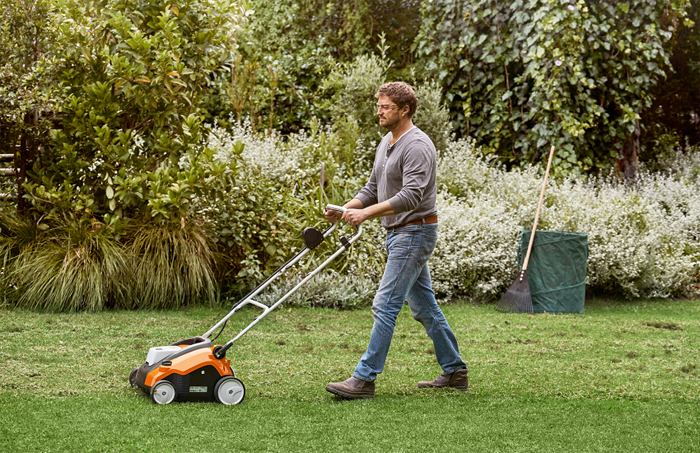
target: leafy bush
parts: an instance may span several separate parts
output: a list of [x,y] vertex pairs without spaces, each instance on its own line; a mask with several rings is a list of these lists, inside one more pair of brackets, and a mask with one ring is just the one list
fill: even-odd
[[437,75],[448,100],[454,127],[463,136],[473,136],[485,150],[513,163],[533,163],[541,159],[540,149],[547,143],[556,144],[560,151],[553,164],[558,171],[607,167],[618,158],[625,139],[633,133],[641,113],[652,104],[649,88],[664,76],[663,68],[669,64],[668,48],[677,25],[686,15],[689,1],[651,0],[638,7],[630,2],[604,1],[599,2],[550,0],[542,2],[481,0],[466,2],[435,0],[422,3],[422,31],[413,44],[419,59],[417,68],[428,75]]
[[[51,144],[34,165],[32,178],[26,185],[37,218],[45,215],[50,219],[55,212],[69,212],[80,218],[96,218],[118,229],[120,219],[143,217],[177,224],[186,213],[189,202],[196,193],[206,189],[201,182],[226,169],[196,166],[198,157],[207,151],[201,149],[202,97],[207,91],[209,78],[231,59],[235,44],[234,35],[245,13],[239,1],[207,0],[189,0],[177,6],[162,1],[126,0],[110,0],[95,3],[76,0],[61,0],[55,18],[58,29],[58,45],[62,47],[61,81],[67,92],[64,108],[65,120],[62,129],[53,131]],[[189,161],[186,169],[180,164],[183,159]]]
[[[370,172],[377,144],[388,132],[378,125],[375,92],[387,79],[387,74],[392,64],[385,56],[386,47],[379,47],[383,55],[377,56],[372,54],[360,55],[351,62],[338,64],[324,81],[322,88],[331,94],[323,106],[329,110],[334,126],[334,131],[338,134],[342,151],[338,162],[344,163],[349,174],[363,177]],[[446,149],[451,133],[448,110],[441,102],[441,88],[435,83],[431,81],[420,83],[411,80],[418,99],[418,107],[413,122],[431,138],[439,151]]]
[[446,150],[452,134],[452,128],[449,119],[449,111],[442,101],[442,90],[440,86],[432,80],[427,82],[417,85],[415,90],[418,101],[418,107],[413,119],[414,124],[429,136],[433,142],[438,152]]
[[376,101],[375,94],[378,88],[385,82],[387,73],[391,63],[382,58],[369,54],[359,56],[351,62],[338,64],[324,81],[321,88],[328,93],[327,100],[323,105],[330,113],[333,124],[345,147],[344,158],[344,163],[359,173],[367,172],[371,167],[376,146],[387,132],[378,125],[375,105]]
[[[329,120],[329,111],[324,105],[331,93],[319,89],[336,63],[348,63],[385,42],[392,43],[385,53],[386,59],[398,62],[392,73],[392,78],[405,78],[414,57],[409,50],[420,24],[420,0],[389,0],[328,2],[324,0],[250,0],[250,7],[254,12],[238,35],[239,50],[242,65],[257,66],[256,85],[244,99],[246,106],[241,110],[266,126],[272,122],[273,128],[285,134],[311,128],[312,118],[317,118],[326,124]],[[209,104],[222,121],[234,107],[224,96],[217,99],[219,105]],[[269,108],[271,95],[274,101],[274,115]],[[377,33],[377,24],[381,24],[381,33]],[[270,69],[274,69],[275,76],[271,77]],[[272,89],[273,78],[277,83]]]
[[5,0],[0,5],[0,15],[3,19],[0,25],[0,139],[7,144],[11,144],[19,133],[29,133],[30,138],[41,143],[42,135],[47,135],[48,123],[34,123],[34,118],[53,111],[61,92],[56,85],[55,48],[57,31],[51,22],[52,2],[45,0]]
[[231,133],[219,128],[213,128],[209,135],[208,145],[216,154],[216,159],[226,165],[238,167],[238,173],[225,175],[214,183],[221,189],[199,198],[194,206],[192,215],[201,220],[206,231],[216,245],[218,251],[219,283],[224,294],[242,292],[272,270],[283,264],[289,251],[289,245],[297,235],[297,223],[282,209],[288,203],[290,190],[269,173],[264,165],[259,167],[249,160],[250,148],[259,150],[261,159],[265,159],[265,150],[274,149],[275,138],[252,134],[250,129],[237,128]]

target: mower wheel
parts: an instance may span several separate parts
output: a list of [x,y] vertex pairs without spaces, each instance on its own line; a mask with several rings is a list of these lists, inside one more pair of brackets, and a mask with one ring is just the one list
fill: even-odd
[[138,386],[136,380],[136,376],[138,369],[138,367],[132,370],[129,375],[129,383],[133,388],[137,388]]
[[215,387],[215,397],[217,402],[226,405],[233,405],[241,403],[245,396],[245,388],[243,384],[239,379],[229,376],[225,376],[218,381]]
[[153,401],[158,404],[168,404],[175,400],[176,395],[176,391],[173,385],[169,381],[161,380],[156,383],[152,386],[150,394]]

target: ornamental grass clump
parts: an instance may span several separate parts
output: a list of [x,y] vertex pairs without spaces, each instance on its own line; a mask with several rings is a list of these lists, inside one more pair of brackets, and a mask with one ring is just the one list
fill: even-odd
[[137,279],[133,282],[135,295],[132,308],[169,309],[200,303],[204,303],[213,306],[218,299],[218,289],[215,271],[215,250],[210,238],[201,227],[190,222],[183,222],[181,226],[147,224],[140,227],[134,234],[130,241],[130,251],[133,257],[133,270]]
[[57,311],[98,311],[108,308],[126,306],[133,296],[129,282],[134,279],[129,254],[123,245],[101,225],[73,220],[65,220],[45,234],[37,237],[35,241],[26,243],[18,250],[10,265],[5,268],[9,272],[3,276],[6,284],[16,290],[18,307],[40,310]]

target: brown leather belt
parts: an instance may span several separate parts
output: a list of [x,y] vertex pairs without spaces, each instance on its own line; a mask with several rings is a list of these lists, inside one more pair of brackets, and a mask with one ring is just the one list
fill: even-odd
[[392,230],[394,229],[412,225],[431,224],[433,224],[438,223],[438,219],[437,215],[433,215],[435,216],[429,216],[422,219],[415,220],[404,224],[392,226],[393,227],[388,227],[387,230]]

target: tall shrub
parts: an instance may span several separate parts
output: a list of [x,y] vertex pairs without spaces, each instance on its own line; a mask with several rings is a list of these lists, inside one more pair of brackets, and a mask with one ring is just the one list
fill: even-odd
[[[21,304],[43,304],[52,309],[97,309],[110,306],[169,307],[217,299],[214,246],[200,222],[192,217],[194,203],[200,197],[221,197],[225,186],[216,182],[237,172],[237,163],[220,164],[203,142],[203,104],[215,74],[233,61],[237,31],[246,14],[243,1],[213,0],[187,0],[176,5],[166,1],[124,0],[57,0],[53,19],[62,56],[56,64],[65,98],[62,127],[53,131],[49,142],[34,164],[25,187],[31,207],[28,213],[42,233],[32,246],[19,251],[13,265]],[[28,263],[37,263],[43,278],[25,278]]]
[[[0,153],[17,155],[15,145],[23,142],[24,148],[21,156],[16,156],[16,168],[20,169],[17,179],[0,178],[0,191],[18,196],[18,200],[9,204],[8,209],[24,208],[23,190],[20,184],[24,176],[22,169],[32,165],[40,146],[46,145],[49,130],[53,125],[48,119],[61,105],[62,91],[57,85],[58,73],[55,63],[59,49],[56,45],[57,29],[52,21],[53,2],[48,0],[7,0],[0,3]],[[0,208],[4,207],[4,200],[0,200]]]
[[451,108],[452,124],[461,135],[474,137],[488,152],[497,154],[506,161],[521,164],[539,161],[545,145],[554,144],[559,150],[553,168],[566,171],[605,167],[619,159],[636,166],[635,140],[638,147],[640,113],[651,104],[650,88],[664,76],[663,68],[669,63],[668,45],[688,5],[688,0],[649,0],[640,5],[633,2],[548,0],[503,2],[492,0],[457,2],[450,0],[435,0],[422,3],[423,27],[414,44],[420,63],[418,67],[430,74],[437,74]]
[[[37,215],[65,211],[81,217],[94,217],[114,226],[122,218],[146,217],[162,222],[179,222],[186,212],[189,202],[208,176],[223,172],[223,168],[201,167],[194,164],[202,157],[202,97],[207,91],[210,77],[231,59],[235,44],[235,32],[245,13],[240,1],[208,0],[189,0],[176,6],[164,1],[112,0],[93,2],[78,0],[60,0],[56,17],[63,54],[61,65],[61,82],[68,92],[64,111],[65,119],[62,129],[53,132],[51,144],[34,165],[34,180],[26,185]],[[183,159],[192,165],[182,165]]]
[[[420,24],[420,0],[347,0],[337,1],[315,0],[251,0],[250,5],[254,12],[239,35],[241,61],[259,69],[255,75],[256,86],[244,100],[247,106],[241,109],[253,116],[258,122],[267,125],[272,121],[274,129],[287,133],[309,128],[313,117],[325,122],[329,119],[327,110],[319,107],[330,93],[318,90],[335,63],[348,63],[374,49],[384,36],[391,45],[386,56],[395,62],[390,77],[407,78],[414,56],[409,50]],[[223,96],[218,104],[210,107],[220,116],[234,108]],[[270,95],[274,102],[274,114],[270,108]],[[234,80],[242,80],[234,75]]]
[[[379,48],[381,55],[367,54],[359,56],[350,62],[337,64],[321,86],[329,98],[321,105],[330,112],[334,129],[340,138],[341,154],[338,160],[346,164],[352,175],[362,178],[368,176],[378,143],[387,131],[379,126],[376,105],[377,100],[374,96],[378,88],[388,80],[389,71],[394,63],[387,56],[388,47],[383,40]],[[439,151],[446,149],[452,131],[449,122],[449,114],[441,99],[440,87],[433,81],[419,81],[407,79],[414,87],[418,100],[418,107],[413,119],[414,123],[430,136]]]

